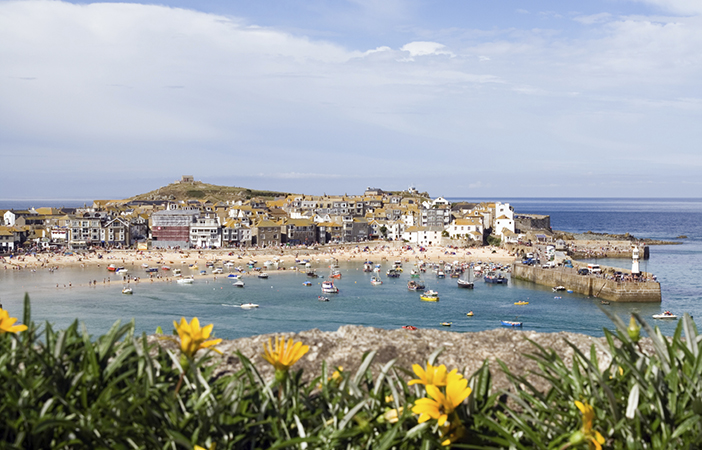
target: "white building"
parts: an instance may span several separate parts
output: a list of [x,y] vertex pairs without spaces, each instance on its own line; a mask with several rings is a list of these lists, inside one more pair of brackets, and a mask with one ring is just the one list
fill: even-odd
[[483,236],[483,225],[480,217],[471,217],[463,219],[457,219],[445,228],[451,238],[456,239],[469,239],[482,242]]
[[426,227],[414,226],[405,229],[402,235],[402,239],[421,246],[440,245],[442,236],[444,229],[443,227]]
[[190,225],[190,233],[189,240],[191,245],[197,248],[220,248],[222,245],[222,235],[220,222],[218,216],[212,217],[196,217]]

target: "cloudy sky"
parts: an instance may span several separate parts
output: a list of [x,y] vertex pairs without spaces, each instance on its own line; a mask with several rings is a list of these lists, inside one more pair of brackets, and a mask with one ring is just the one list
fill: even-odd
[[208,183],[314,194],[360,193],[368,186],[399,190],[414,186],[437,197],[702,197],[702,0],[499,0],[344,0],[219,0],[104,3],[0,0],[0,198],[123,198],[157,188],[188,174]]

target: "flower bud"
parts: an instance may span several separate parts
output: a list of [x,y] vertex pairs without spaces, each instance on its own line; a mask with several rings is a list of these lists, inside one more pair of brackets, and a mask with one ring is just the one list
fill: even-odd
[[628,334],[630,338],[633,342],[638,342],[640,338],[640,327],[637,323],[634,316],[632,314],[630,321],[629,326],[627,329]]

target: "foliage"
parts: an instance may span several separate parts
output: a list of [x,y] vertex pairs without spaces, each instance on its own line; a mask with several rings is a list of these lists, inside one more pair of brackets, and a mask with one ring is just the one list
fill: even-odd
[[501,242],[501,238],[497,236],[493,235],[489,235],[487,238],[488,245],[493,246],[500,246]]
[[[0,448],[128,448],[191,449],[195,447],[223,449],[362,449],[497,448],[532,449],[596,448],[604,440],[604,448],[627,449],[699,448],[702,444],[702,341],[690,316],[684,316],[672,338],[665,338],[636,315],[636,320],[652,340],[653,351],[648,352],[628,334],[627,325],[613,315],[616,331],[605,330],[607,345],[600,348],[605,358],[598,358],[594,345],[587,356],[574,346],[571,362],[536,344],[533,357],[541,370],[534,375],[549,381],[550,388],[541,393],[526,375],[512,373],[501,363],[513,385],[509,392],[493,392],[488,362],[468,379],[435,363],[441,348],[414,369],[420,379],[408,383],[411,374],[389,362],[371,371],[375,353],[367,353],[355,374],[321,365],[320,377],[304,383],[302,371],[292,368],[305,349],[298,343],[268,348],[271,364],[284,364],[285,375],[266,381],[252,362],[240,353],[228,356],[240,360],[242,368],[236,373],[221,375],[205,344],[211,330],[202,328],[200,351],[183,360],[179,345],[175,352],[134,333],[134,323],[114,325],[107,334],[93,338],[77,321],[64,330],[56,330],[48,323],[41,327],[30,321],[30,301],[25,297],[24,331],[0,334]],[[428,414],[420,424],[412,409]]]

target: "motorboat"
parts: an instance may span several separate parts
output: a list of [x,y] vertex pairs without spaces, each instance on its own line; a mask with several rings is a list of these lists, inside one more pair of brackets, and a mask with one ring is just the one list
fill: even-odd
[[400,276],[400,272],[396,269],[392,268],[394,269],[389,269],[386,273],[387,276],[391,278],[399,278]]
[[440,270],[438,271],[437,272],[437,278],[445,278],[445,272],[444,272]]
[[441,322],[440,325],[444,326],[449,327],[452,325],[452,322]]
[[327,302],[330,300],[328,297],[322,296],[318,296],[318,301]]
[[502,320],[501,323],[503,326],[510,327],[522,327],[523,323],[523,322],[512,321],[508,321]]
[[252,303],[242,303],[240,306],[241,309],[251,309],[258,308],[259,306],[258,304]]
[[113,272],[114,272],[118,269],[117,268],[114,264],[111,264],[107,266],[107,270]]
[[373,272],[379,273],[381,270],[381,266],[380,264],[376,264],[374,268],[373,267]]
[[233,284],[234,288],[235,287],[243,288],[245,284],[244,283],[242,280],[238,278]]
[[266,279],[268,278],[268,274],[264,272],[262,272],[258,274],[258,278],[262,279]]
[[206,270],[200,270],[200,275],[206,275]]
[[226,276],[229,278],[233,278],[237,279],[240,278],[240,275],[236,274],[231,274],[231,273]]
[[223,273],[223,269],[218,267],[219,268],[215,268],[212,270],[212,274],[221,274]]
[[563,286],[555,286],[557,287],[553,287],[552,290],[554,292],[564,291],[567,289]]
[[418,278],[420,276],[420,272],[418,270],[414,269],[412,269],[410,273],[410,276],[413,278]]
[[657,319],[676,319],[679,317],[678,316],[669,311],[664,311],[663,313],[659,314],[652,315],[652,318]]
[[501,273],[492,271],[484,275],[484,280],[486,283],[499,284],[507,284],[507,278],[504,277]]
[[321,289],[323,293],[338,293],[339,289],[336,287],[332,281],[324,281],[322,284]]
[[373,276],[370,281],[371,285],[381,285],[383,284],[382,280],[378,277],[377,276]]
[[122,294],[132,295],[133,293],[133,289],[129,287],[126,287],[122,289]]
[[414,280],[409,280],[407,284],[408,289],[414,291],[418,291],[423,290],[425,289],[425,285],[420,281]]
[[514,305],[527,305],[530,303],[527,301],[520,301],[518,302],[514,302]]
[[149,266],[148,264],[144,263],[140,266],[143,268],[148,268]]
[[428,290],[420,295],[420,298],[422,301],[437,302],[439,301],[439,296],[437,291],[432,290]]
[[317,278],[320,276],[317,273],[312,270],[311,270],[307,272],[306,275],[311,278]]
[[145,269],[145,272],[148,273],[153,273],[158,272],[158,269],[156,268],[149,268]]
[[178,279],[177,282],[179,284],[193,284],[194,280],[195,279],[191,276],[187,276],[189,277],[183,277]]
[[170,267],[166,265],[165,265],[161,267],[161,270],[168,271],[170,270]]
[[332,278],[334,278],[338,279],[342,278],[342,276],[341,272],[337,270],[333,270],[330,276]]
[[373,269],[372,264],[368,263],[365,263],[364,265],[363,272],[371,272]]
[[302,283],[304,287],[305,286],[310,286],[313,284],[309,281],[306,281]]
[[182,276],[182,274],[181,269],[174,269],[173,271],[173,275],[176,277],[178,277]]

